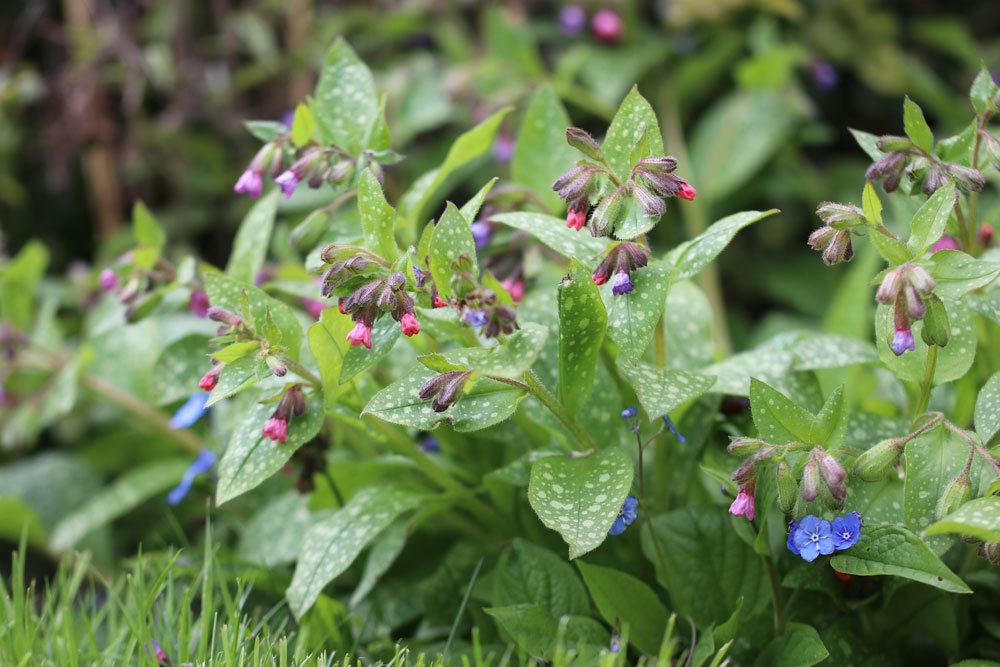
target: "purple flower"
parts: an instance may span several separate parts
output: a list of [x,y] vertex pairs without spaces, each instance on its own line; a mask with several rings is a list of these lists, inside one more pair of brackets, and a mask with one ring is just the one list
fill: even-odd
[[836,69],[828,62],[818,59],[813,59],[810,65],[810,69],[813,80],[819,89],[826,91],[830,90],[838,84],[839,80],[839,75]]
[[800,555],[799,549],[796,547],[794,538],[798,527],[798,522],[793,519],[788,523],[788,531],[786,539],[786,548],[795,555]]
[[108,292],[115,290],[119,284],[119,279],[113,269],[109,268],[105,268],[100,272],[99,281],[100,287],[103,291]]
[[326,307],[326,303],[312,299],[301,297],[300,302],[304,309],[315,319],[319,319],[322,312]]
[[755,497],[754,495],[755,487],[753,479],[740,487],[739,492],[727,511],[734,516],[744,516],[747,520],[752,522],[755,518]]
[[621,534],[637,518],[638,500],[633,496],[629,495],[626,498],[613,524],[609,530],[609,535],[613,536]]
[[207,294],[203,291],[199,290],[192,290],[189,299],[189,311],[197,317],[205,320],[210,304]]
[[234,192],[238,194],[245,194],[252,198],[256,198],[261,195],[263,187],[263,181],[261,172],[251,167],[245,170],[241,175],[234,186]]
[[515,140],[511,137],[504,135],[499,135],[494,143],[492,150],[494,159],[499,163],[509,163],[513,156],[515,145]]
[[492,226],[487,221],[475,221],[470,226],[470,230],[474,239],[476,250],[482,250],[490,241],[492,234]]
[[464,314],[463,319],[470,327],[481,327],[486,325],[488,321],[488,316],[486,312],[480,309],[481,310],[472,310],[468,311]]
[[440,443],[432,435],[427,435],[418,443],[418,449],[423,452],[429,454],[435,454],[441,451]]
[[832,521],[831,528],[834,549],[838,551],[847,549],[853,546],[858,542],[863,522],[861,515],[857,512],[852,512],[844,516],[836,518]]
[[194,424],[202,417],[206,410],[205,405],[209,397],[208,393],[198,392],[191,395],[185,403],[181,405],[170,420],[169,424],[171,428],[178,429],[188,428]]
[[911,328],[904,329],[896,329],[890,348],[896,356],[900,356],[908,350],[912,351],[915,350],[915,344]]
[[948,249],[955,250],[961,250],[957,240],[953,237],[949,235],[944,235],[931,247],[931,254],[935,253],[939,251]]
[[679,431],[674,423],[668,415],[664,415],[662,419],[666,427],[670,433],[674,435],[677,439],[682,444],[686,442],[686,438]]
[[211,450],[203,449],[192,464],[185,472],[180,482],[169,493],[167,497],[168,504],[175,506],[179,504],[186,496],[190,491],[197,476],[208,472],[214,464],[216,460],[216,456]]
[[812,562],[820,555],[827,555],[833,553],[834,549],[830,523],[814,515],[807,515],[798,524],[793,533],[794,545],[801,557],[808,562]]
[[288,169],[279,175],[275,180],[275,181],[279,186],[285,198],[290,198],[295,191],[298,185],[300,180],[296,173],[290,169]]
[[613,276],[611,280],[612,290],[612,294],[616,296],[630,293],[634,290],[634,286],[630,279],[629,274],[624,271],[617,271]]
[[575,36],[580,34],[585,27],[587,18],[585,9],[577,5],[566,5],[559,13],[558,20],[560,31],[567,36]]
[[630,419],[636,417],[637,413],[637,408],[633,406],[629,406],[622,410],[620,414],[623,419]]

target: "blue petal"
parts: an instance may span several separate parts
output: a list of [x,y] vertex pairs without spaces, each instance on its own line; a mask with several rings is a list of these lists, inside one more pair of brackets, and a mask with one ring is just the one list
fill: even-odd
[[800,548],[800,556],[807,562],[812,562],[817,558],[820,552],[817,543],[810,541]]
[[676,426],[670,418],[669,416],[665,415],[662,418],[669,432],[673,434],[677,439],[682,444],[686,442],[686,438],[679,432]]
[[609,530],[608,534],[612,536],[619,535],[625,531],[626,527],[623,517],[618,516]]
[[789,525],[788,534],[786,540],[786,548],[795,555],[799,555],[800,551],[796,545],[794,540],[798,527],[798,522],[792,520]]
[[196,458],[194,462],[188,467],[179,483],[168,493],[167,500],[168,504],[174,506],[179,504],[187,495],[190,491],[197,476],[208,472],[214,464],[216,460],[216,455],[211,450],[203,449]]
[[639,503],[638,499],[636,497],[629,495],[631,496],[627,496],[623,504],[623,510],[628,511],[634,512],[637,510]]
[[834,549],[833,540],[829,535],[821,535],[818,543],[816,543],[818,547],[819,553],[826,555],[833,553]]
[[185,403],[181,405],[170,420],[169,425],[175,429],[179,429],[188,428],[197,422],[205,412],[205,405],[209,397],[209,392],[200,391],[191,395]]

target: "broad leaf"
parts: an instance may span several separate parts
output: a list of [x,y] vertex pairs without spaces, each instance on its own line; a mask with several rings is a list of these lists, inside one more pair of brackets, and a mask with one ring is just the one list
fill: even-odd
[[257,352],[240,358],[234,362],[225,365],[218,378],[216,385],[211,392],[205,407],[210,407],[247,389],[271,374],[263,360]]
[[717,221],[697,237],[678,245],[667,254],[666,259],[675,265],[674,280],[682,280],[695,276],[722,252],[740,230],[752,224],[779,212],[777,208],[766,211],[745,211],[731,215]]
[[529,655],[545,660],[552,660],[559,636],[566,648],[584,652],[580,660],[585,664],[591,664],[600,650],[608,647],[609,639],[607,631],[597,622],[591,618],[575,616],[567,618],[564,633],[561,628],[559,619],[554,618],[538,605],[526,605],[522,604],[504,607],[494,607],[483,609],[486,613],[493,617],[512,642]]
[[975,410],[975,430],[984,444],[988,445],[1000,430],[1000,372],[993,374],[980,391],[976,401]]
[[766,645],[753,664],[758,667],[810,667],[824,661],[830,655],[815,629],[810,626],[798,623],[789,623],[782,635],[774,639]]
[[658,653],[667,623],[667,611],[654,591],[640,579],[615,569],[586,563],[578,560],[576,564],[593,599],[602,617],[608,624],[628,626],[629,640],[646,654],[654,655]]
[[653,337],[656,326],[663,312],[671,278],[671,266],[663,261],[652,261],[645,267],[632,272],[631,277],[634,288],[632,292],[617,296],[612,294],[610,284],[606,285],[603,296],[608,314],[608,337],[619,346],[619,358],[626,360],[641,358]]
[[40,241],[28,241],[15,257],[3,266],[0,275],[0,316],[7,322],[19,330],[25,331],[30,328],[34,315],[33,302],[37,288],[44,274],[49,258],[49,252]]
[[553,182],[573,166],[578,154],[567,144],[564,131],[570,124],[570,120],[558,97],[551,87],[545,86],[538,91],[529,103],[520,127],[511,164],[511,174],[514,181],[528,187],[546,203],[549,212],[556,213],[564,207],[562,201],[552,189]]
[[340,380],[346,350],[348,345],[345,338],[352,325],[350,318],[341,315],[334,309],[327,309],[321,314],[320,321],[314,324],[308,331],[308,342],[310,351],[316,361],[322,382],[327,410],[331,409],[338,397],[350,389],[341,385]]
[[633,87],[618,108],[602,144],[602,150],[609,164],[622,182],[626,181],[633,165],[633,154],[639,142],[645,142],[647,148],[637,158],[665,155],[662,137],[655,112],[647,101],[638,91],[638,87]]
[[[268,337],[270,343],[284,347],[286,354],[294,360],[298,360],[301,348],[303,335],[301,326],[293,310],[287,305],[268,295],[260,289],[215,272],[206,272],[205,279],[207,293],[211,304],[238,314],[249,322],[253,322],[258,334],[262,336],[268,335],[266,325],[268,312],[281,336]],[[251,313],[243,313],[243,296],[245,292]]]
[[247,521],[241,527],[238,551],[240,558],[264,567],[274,567],[294,562],[297,557],[303,537],[311,522],[311,515],[308,507],[310,498],[292,490],[270,501]]
[[453,295],[451,279],[456,270],[459,259],[463,258],[469,262],[470,271],[474,277],[478,275],[475,243],[469,223],[456,207],[450,201],[434,228],[430,243],[430,271],[438,291],[444,299]]
[[827,368],[835,368],[879,362],[876,348],[866,341],[836,334],[809,334],[795,342],[793,349],[794,362],[792,367],[796,370],[813,370]]
[[568,275],[563,280],[558,289],[559,331],[559,398],[570,413],[575,413],[587,400],[592,390],[608,320],[607,313],[599,292],[590,275],[580,264],[573,262]]
[[686,370],[698,370],[713,362],[715,348],[712,333],[712,312],[710,303],[702,290],[692,282],[685,280],[671,285],[667,298],[663,319],[664,323],[662,334],[665,339],[667,358],[670,366]]
[[916,212],[911,222],[911,232],[906,245],[914,257],[922,256],[943,234],[955,203],[955,186],[951,182],[935,191]]
[[386,200],[380,183],[371,169],[366,169],[361,176],[358,188],[358,209],[367,248],[392,263],[399,254],[394,235],[395,210]]
[[372,328],[371,341],[372,345],[371,349],[361,345],[349,347],[344,354],[339,379],[340,385],[348,382],[386,357],[394,347],[401,334],[400,325],[389,316],[384,316],[375,322]]
[[610,447],[596,453],[578,458],[558,456],[544,458],[533,464],[528,489],[528,501],[544,525],[560,533],[569,547],[569,557],[573,559],[598,547],[605,539],[622,506],[631,486],[633,474],[631,458],[624,449]]
[[584,586],[570,564],[561,557],[548,550],[520,539],[515,539],[510,547],[501,554],[499,562],[491,578],[493,587],[492,604],[499,606],[507,606],[519,604],[536,604],[556,619],[566,615],[589,615],[590,607]]
[[376,120],[379,112],[378,98],[371,72],[344,39],[338,39],[327,53],[311,105],[318,131],[325,143],[337,145],[357,156],[365,148],[362,144]]
[[968,501],[957,510],[926,528],[924,535],[936,535],[952,533],[974,537],[981,540],[988,541],[1000,542],[1000,497],[991,495]]
[[355,607],[369,594],[379,580],[390,568],[402,552],[405,545],[407,534],[407,522],[403,520],[398,520],[384,531],[375,539],[369,552],[361,578],[350,599],[350,606]]
[[863,576],[892,575],[916,581],[953,593],[972,593],[971,589],[956,575],[913,533],[901,527],[890,525],[865,525],[858,543],[850,549],[833,556],[830,563],[835,570],[848,574]]
[[448,370],[455,370],[459,367],[475,370],[488,375],[512,378],[518,378],[530,369],[545,345],[548,335],[548,329],[544,326],[532,323],[525,323],[518,331],[506,338],[503,344],[486,347],[457,349],[440,354],[426,355],[418,359],[425,365],[440,372]]
[[273,229],[279,191],[274,189],[254,204],[244,218],[233,242],[233,248],[226,267],[226,274],[232,279],[246,283],[253,283],[265,261]]
[[286,593],[289,605],[296,618],[300,618],[314,603],[325,586],[347,569],[365,547],[373,540],[401,514],[416,507],[421,501],[422,496],[411,491],[395,487],[367,487],[358,492],[344,507],[312,526],[305,535],[292,581]]
[[198,333],[183,337],[165,347],[154,364],[152,376],[153,389],[152,394],[159,406],[175,402],[188,397],[193,393],[201,390],[198,386],[198,381],[210,368],[208,338]]
[[920,107],[907,96],[904,101],[904,131],[913,143],[927,153],[932,153],[933,149],[933,135],[925,119],[922,111]]
[[577,261],[589,269],[593,269],[607,248],[607,241],[590,236],[586,231],[576,231],[566,227],[564,220],[549,215],[534,213],[516,212],[494,215],[489,219],[493,222],[498,222],[529,233],[542,243],[563,256]]
[[[945,302],[951,328],[949,343],[939,350],[933,384],[943,384],[963,377],[971,366],[976,354],[978,334],[969,309],[965,304],[960,302]],[[911,324],[916,349],[897,357],[888,346],[894,333],[893,308],[889,306],[879,305],[876,311],[876,344],[881,361],[903,381],[920,382],[923,377],[928,349],[921,336],[923,321],[916,321]]]
[[934,292],[943,299],[954,300],[974,290],[980,289],[993,282],[1000,274],[1000,263],[978,259],[957,250],[943,250],[934,254],[931,274],[937,284]]
[[677,369],[664,369],[641,362],[619,364],[619,370],[635,390],[639,401],[649,418],[654,420],[667,415],[679,406],[709,391],[715,383],[715,377],[688,372]]
[[288,423],[287,439],[284,443],[273,441],[263,436],[262,429],[276,407],[274,403],[255,403],[245,414],[234,431],[219,464],[219,481],[215,501],[220,505],[254,488],[282,469],[298,448],[316,436],[323,422],[325,414],[321,391],[306,394],[307,410],[303,416],[291,418]]

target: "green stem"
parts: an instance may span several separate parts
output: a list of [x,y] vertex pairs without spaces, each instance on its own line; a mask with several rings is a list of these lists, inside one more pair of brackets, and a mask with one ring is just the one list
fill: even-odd
[[924,376],[922,381],[920,393],[913,417],[914,423],[919,416],[923,415],[927,408],[931,392],[938,354],[938,348],[935,344],[928,347]]
[[574,418],[539,379],[533,370],[527,370],[523,376],[528,389],[540,402],[562,422],[574,437],[580,447],[584,450],[590,450],[596,448],[589,435],[579,422]]
[[282,361],[287,367],[290,370],[305,380],[316,389],[323,389],[322,380],[303,365],[286,356]]
[[783,608],[780,589],[780,585],[778,581],[777,574],[772,561],[770,558],[762,554],[761,557],[765,565],[769,579],[774,610],[774,619],[775,635],[779,636],[783,633],[784,625]]
[[973,252],[973,245],[974,241],[972,233],[966,222],[960,203],[957,200],[954,207],[959,226],[960,234],[962,238],[963,249],[968,253]]

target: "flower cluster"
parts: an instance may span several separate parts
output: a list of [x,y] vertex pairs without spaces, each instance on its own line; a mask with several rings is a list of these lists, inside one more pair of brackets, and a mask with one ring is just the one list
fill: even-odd
[[930,195],[953,179],[959,188],[967,192],[982,190],[985,184],[985,178],[979,170],[957,164],[944,162],[915,145],[908,137],[887,135],[877,138],[877,148],[885,154],[870,165],[866,172],[866,179],[871,182],[881,182],[886,193],[894,192],[900,185],[904,174],[913,184],[920,183],[923,194]]
[[420,399],[425,401],[433,399],[432,408],[435,412],[444,412],[461,397],[472,371],[450,371],[436,375],[423,384],[418,393]]
[[288,140],[288,135],[283,135],[275,140],[265,143],[251,161],[234,186],[234,192],[256,198],[260,196],[263,190],[265,174],[271,176],[286,198],[290,197],[301,182],[306,181],[311,188],[317,188],[327,182],[338,183],[344,181],[353,171],[355,164],[351,156],[337,147],[323,148],[308,145],[299,151],[287,169],[283,168],[285,148]]
[[362,345],[371,349],[371,338],[373,323],[383,314],[387,313],[400,324],[400,330],[407,336],[416,335],[420,330],[419,323],[414,313],[414,300],[406,290],[406,276],[400,272],[395,272],[384,278],[378,278],[365,283],[339,302],[340,311],[345,314],[350,314],[356,325],[347,336],[347,340],[354,346]]
[[631,279],[632,272],[647,265],[648,261],[648,252],[643,246],[630,242],[622,242],[612,246],[604,258],[598,265],[592,274],[592,278],[595,284],[601,285],[610,280],[613,295],[618,296],[630,293],[635,289]]
[[[665,198],[674,197],[693,201],[697,191],[687,182],[674,174],[677,167],[676,159],[669,156],[651,156],[639,160],[623,184],[613,172],[599,145],[588,133],[578,128],[568,128],[566,132],[567,142],[593,161],[583,160],[553,182],[553,189],[568,205],[566,226],[579,231],[586,224],[594,237],[611,236],[618,223],[627,216],[630,202],[637,203],[647,217],[658,219],[666,212]],[[595,199],[597,204],[588,221],[588,212]]]
[[888,272],[885,276],[876,294],[876,300],[880,303],[894,307],[894,333],[889,346],[897,356],[915,348],[910,322],[923,319],[927,311],[926,299],[932,293],[937,285],[926,270],[918,264],[907,262]]
[[517,330],[516,311],[513,307],[502,302],[495,291],[484,287],[477,287],[469,292],[457,303],[462,312],[461,319],[464,323],[473,328],[478,328],[483,335],[488,338],[494,338],[502,334],[507,336]]
[[816,210],[817,214],[825,223],[808,237],[808,244],[814,251],[822,251],[823,262],[829,266],[839,263],[849,261],[853,256],[853,247],[851,238],[852,230],[857,227],[865,225],[866,221],[863,211],[857,207],[852,205],[833,202],[822,202]]
[[787,549],[807,562],[812,562],[821,555],[827,555],[850,548],[858,542],[863,524],[863,520],[859,512],[852,512],[836,518],[831,522],[813,515],[808,515],[797,521],[790,521],[786,544]]
[[614,536],[623,533],[627,527],[633,523],[637,517],[637,512],[639,503],[636,497],[629,495],[626,498],[608,533],[609,535]]
[[264,437],[283,444],[287,440],[289,423],[292,418],[304,415],[307,409],[305,397],[299,385],[292,385],[287,389],[279,400],[277,407],[265,424],[262,433]]

